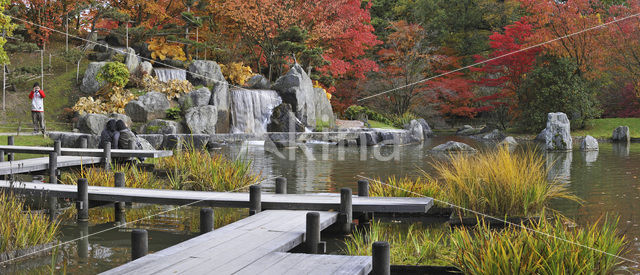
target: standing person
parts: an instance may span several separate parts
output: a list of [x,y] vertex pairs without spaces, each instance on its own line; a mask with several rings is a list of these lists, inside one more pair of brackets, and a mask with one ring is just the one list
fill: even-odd
[[43,90],[41,90],[39,84],[36,82],[33,87],[33,90],[30,92],[29,97],[31,100],[31,110],[32,120],[34,127],[34,134],[41,131],[44,136],[45,132],[44,109],[44,102],[45,94]]

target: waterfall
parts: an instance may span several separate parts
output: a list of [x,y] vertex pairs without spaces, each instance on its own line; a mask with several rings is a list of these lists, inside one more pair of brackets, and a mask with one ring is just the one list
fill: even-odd
[[268,90],[230,89],[231,105],[231,133],[255,133],[260,134],[266,132],[273,109],[282,103],[282,100],[275,90]]
[[163,82],[167,82],[174,79],[179,80],[186,80],[186,70],[182,69],[154,69],[154,71],[159,81]]

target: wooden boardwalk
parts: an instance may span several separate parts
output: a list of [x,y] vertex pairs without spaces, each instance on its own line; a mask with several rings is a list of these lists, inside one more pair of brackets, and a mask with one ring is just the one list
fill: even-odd
[[[299,245],[305,240],[306,220],[306,211],[276,210],[267,210],[226,226],[141,258],[101,274],[291,274],[368,274],[372,268],[371,257],[359,256],[317,255],[284,253]],[[338,220],[338,212],[320,212],[320,228],[325,229]]]
[[[155,158],[172,156],[173,152],[168,150],[137,150],[111,149],[111,157],[125,158],[134,157]],[[14,153],[37,154],[48,154],[54,152],[54,147],[25,146],[4,145],[0,146],[0,151],[4,151],[4,153]],[[104,149],[86,148],[61,148],[60,153],[63,156],[77,156],[100,157],[104,155]]]
[[[42,157],[40,158],[36,158],[6,162],[0,162],[0,175],[5,175],[25,173],[40,171],[45,171],[49,169],[49,157]],[[100,163],[102,159],[101,157],[88,157],[66,156],[57,157],[57,168],[72,167],[84,165],[90,165]]]
[[[210,192],[148,189],[103,187],[97,186],[89,186],[88,192],[89,200],[102,201],[111,201],[149,203],[167,205],[180,205],[197,202],[194,206],[249,208],[249,193]],[[300,194],[277,194],[263,193],[261,197],[262,209],[312,210],[317,211],[339,210],[340,202],[339,194],[306,195]],[[398,213],[426,213],[433,205],[433,198],[367,197],[352,196],[353,212]],[[14,189],[14,191],[23,192],[44,196],[54,196],[60,198],[77,198],[77,187],[73,185],[51,184],[41,183],[0,181],[0,189]]]

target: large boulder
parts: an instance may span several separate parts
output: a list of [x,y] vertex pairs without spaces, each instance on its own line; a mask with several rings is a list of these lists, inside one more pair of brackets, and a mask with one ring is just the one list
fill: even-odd
[[267,132],[305,132],[305,126],[296,118],[295,114],[292,110],[291,104],[286,103],[282,103],[273,110],[270,120],[270,122],[267,126]]
[[518,145],[518,142],[511,136],[507,136],[507,137],[503,139],[500,143],[501,145],[514,146]]
[[151,92],[139,97],[138,100],[134,100],[129,102],[125,107],[125,111],[128,116],[135,122],[146,122],[154,119],[163,118],[166,116],[166,110],[170,108],[170,102],[164,94],[156,92]]
[[214,105],[218,112],[217,116],[216,133],[229,133],[231,128],[230,125],[231,118],[230,109],[230,99],[229,86],[226,81],[214,85],[212,91],[210,100],[209,105]]
[[382,138],[378,132],[364,132],[359,134],[359,136],[356,140],[358,146],[374,146],[379,144],[382,140]]
[[153,67],[151,63],[147,61],[144,61],[140,63],[139,69],[139,73],[142,75],[151,75],[153,71]]
[[270,89],[271,85],[270,80],[265,77],[262,75],[258,74],[253,76],[247,81],[245,86],[251,89],[262,89],[267,90],[265,89]]
[[209,105],[205,105],[207,106],[195,107],[187,110],[185,117],[186,124],[192,134],[216,134],[217,110],[215,106]]
[[127,68],[131,74],[135,73],[140,65],[140,59],[136,54],[135,50],[130,47],[126,49],[125,60],[125,64]]
[[417,121],[421,125],[423,130],[423,134],[425,138],[434,136],[433,135],[433,132],[431,128],[424,118],[417,119]]
[[182,127],[179,123],[175,121],[167,120],[156,119],[142,126],[141,133],[146,134],[167,134],[165,135],[174,134],[179,134],[183,133]]
[[612,136],[612,141],[617,142],[630,142],[630,131],[628,126],[620,126],[615,129],[614,130]]
[[558,151],[572,151],[572,139],[570,131],[570,122],[565,113],[558,112],[556,113],[548,113],[548,118],[546,127],[544,133],[544,137],[545,147],[547,150]]
[[86,70],[79,90],[88,95],[93,95],[101,88],[105,85],[104,81],[100,83],[96,78],[97,74],[102,67],[106,65],[107,62],[90,62]]
[[220,83],[226,82],[221,70],[220,66],[214,61],[200,60],[194,60],[190,65],[188,69],[187,79],[195,86],[201,85],[210,87]]
[[76,127],[81,133],[85,133],[95,135],[99,135],[104,129],[106,124],[110,119],[108,116],[101,114],[85,114],[80,117],[77,123]]
[[469,125],[465,125],[463,126],[457,130],[456,135],[465,136],[467,136],[477,134],[480,132],[480,129],[476,129]]
[[184,96],[180,97],[179,102],[183,109],[188,109],[192,107],[198,107],[202,106],[209,105],[211,98],[211,94],[210,90],[206,87],[202,87],[202,88],[192,91]]
[[583,140],[581,144],[580,149],[583,151],[598,151],[599,149],[599,145],[597,140],[591,136],[589,135],[587,135]]
[[433,148],[432,147],[432,151],[441,152],[473,152],[477,151],[476,149],[464,143],[453,141],[449,141],[444,144],[441,144]]
[[406,130],[408,130],[412,138],[417,141],[423,141],[425,138],[423,128],[421,123],[416,120],[411,120]]
[[278,79],[272,88],[277,91],[284,103],[290,103],[299,120],[308,127],[315,128],[316,124],[316,107],[314,87],[310,78],[309,77],[299,64],[295,64],[286,74]]
[[501,140],[505,138],[505,135],[497,129],[494,129],[494,130],[490,132],[483,135],[482,134],[482,139],[487,140]]
[[331,104],[324,89],[320,88],[314,88],[315,100],[316,125],[328,128],[335,128],[335,120]]

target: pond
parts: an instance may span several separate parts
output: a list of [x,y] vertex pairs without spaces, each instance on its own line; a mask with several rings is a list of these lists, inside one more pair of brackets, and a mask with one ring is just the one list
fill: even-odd
[[[493,144],[460,137],[445,136],[432,138],[421,144],[394,147],[390,146],[362,148],[356,147],[339,147],[321,142],[309,143],[298,149],[291,148],[281,149],[269,148],[258,142],[249,142],[221,148],[218,152],[234,158],[238,157],[251,160],[254,171],[259,171],[265,179],[281,176],[288,178],[288,193],[337,192],[343,187],[349,187],[356,191],[358,176],[384,179],[389,176],[418,176],[420,168],[430,173],[430,163],[435,159],[442,159],[442,155],[435,155],[430,152],[430,148],[450,140],[462,141],[478,148],[494,148]],[[601,142],[599,152],[546,153],[547,165],[551,170],[550,177],[557,177],[566,184],[570,190],[584,200],[583,205],[561,201],[554,202],[552,207],[581,224],[593,222],[607,213],[620,216],[620,230],[625,233],[630,244],[628,257],[640,261],[640,214],[636,213],[635,206],[640,207],[640,144],[620,145]],[[50,262],[55,261],[58,269],[64,269],[71,274],[86,274],[104,271],[127,262],[130,256],[129,241],[129,230],[119,229],[91,236],[87,243],[71,242],[62,246],[54,257],[48,256],[22,261],[0,272],[14,274],[36,274],[50,271]],[[189,228],[191,218],[197,214],[198,208],[188,208],[189,217],[170,212],[148,220],[141,225],[149,230],[150,252],[160,250],[195,236],[194,231]],[[80,226],[73,223],[62,225],[62,241],[72,240],[87,232],[91,234],[112,227],[113,223],[98,223],[88,226]],[[268,180],[263,184],[267,192],[273,192],[274,180]],[[339,251],[338,242],[331,242],[330,247],[333,252]],[[150,212],[171,208],[155,206]],[[134,207],[153,207],[136,205]],[[111,211],[112,207],[104,210]]]

